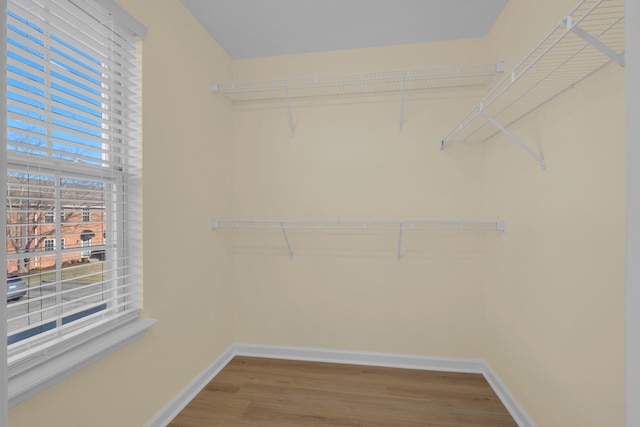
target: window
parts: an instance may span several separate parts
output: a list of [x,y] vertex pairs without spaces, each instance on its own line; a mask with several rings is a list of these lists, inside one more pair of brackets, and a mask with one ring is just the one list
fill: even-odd
[[[92,246],[92,242],[91,239],[87,239],[82,241],[82,246],[83,248],[90,247]],[[83,259],[87,259],[91,256],[91,252],[90,250],[88,251],[82,251],[82,257]]]
[[44,222],[47,223],[54,223],[55,219],[55,213],[51,211],[47,212],[46,212],[44,216]]
[[[42,365],[51,357],[68,354],[89,340],[124,329],[139,315],[139,249],[137,193],[139,173],[137,48],[134,33],[142,34],[144,29],[129,16],[125,27],[119,22],[124,13],[112,0],[8,0],[6,49],[7,63],[6,101],[7,117],[7,156],[0,163],[7,180],[6,271],[20,275],[29,287],[29,296],[11,305],[7,315],[9,379]],[[103,255],[95,262],[83,263],[96,249]]]
[[55,248],[55,240],[53,239],[48,239],[44,240],[44,250],[47,251],[53,251]]

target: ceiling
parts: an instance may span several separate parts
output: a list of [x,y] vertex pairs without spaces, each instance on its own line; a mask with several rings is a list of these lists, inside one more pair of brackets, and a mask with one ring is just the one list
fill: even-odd
[[506,4],[508,0],[182,0],[182,2],[233,59],[239,59],[335,50],[404,44],[479,37],[486,35]]

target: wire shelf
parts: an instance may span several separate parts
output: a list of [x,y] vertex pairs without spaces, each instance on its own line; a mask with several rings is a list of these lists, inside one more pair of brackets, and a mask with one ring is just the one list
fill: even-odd
[[624,66],[624,0],[582,0],[554,29],[483,98],[441,142],[441,149],[452,141],[461,142],[486,141],[502,130],[495,126],[491,119],[506,129],[527,115],[600,69],[613,60]]
[[450,230],[473,231],[505,231],[505,223],[500,221],[458,220],[344,220],[339,219],[327,220],[258,220],[236,219],[213,219],[212,224],[212,229],[257,229],[318,230],[390,230],[397,231],[401,227],[407,230],[429,230],[446,231]]
[[276,230],[281,231],[290,257],[293,260],[294,252],[290,243],[287,232],[294,230],[304,230],[327,231],[331,230],[348,231],[392,231],[398,233],[397,258],[399,261],[402,255],[403,239],[403,234],[408,231],[445,231],[464,232],[468,231],[483,232],[504,232],[506,228],[504,221],[450,220],[344,220],[340,219],[322,220],[262,220],[232,219],[212,219],[212,226],[213,230],[222,229]]
[[310,97],[395,93],[407,91],[477,87],[487,87],[499,73],[504,72],[504,63],[499,64],[486,64],[397,70],[321,76],[286,78],[282,79],[217,83],[212,84],[212,92],[222,95],[232,102],[303,98]]

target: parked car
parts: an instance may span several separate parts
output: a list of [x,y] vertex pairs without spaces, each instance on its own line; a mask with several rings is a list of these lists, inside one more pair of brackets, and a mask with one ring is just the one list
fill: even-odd
[[22,278],[18,276],[11,274],[7,274],[7,287],[8,285],[7,294],[7,301],[16,300],[26,295],[28,286]]

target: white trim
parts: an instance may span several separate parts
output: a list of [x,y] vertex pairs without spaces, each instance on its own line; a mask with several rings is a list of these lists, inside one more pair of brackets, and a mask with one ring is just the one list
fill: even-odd
[[235,350],[235,346],[233,344],[224,352],[177,395],[168,403],[152,418],[146,423],[144,427],[166,427],[187,405],[231,360],[236,355]]
[[314,348],[243,344],[237,342],[234,346],[236,355],[293,360],[363,365],[371,366],[452,372],[473,373],[482,373],[484,361],[476,359],[418,356],[386,353],[334,350]]
[[640,0],[626,0],[625,5],[625,17],[626,95],[626,231],[625,266],[625,402],[626,427],[635,427],[640,425],[640,357],[640,265],[638,261],[640,257],[640,124],[638,120],[640,113],[640,83],[637,78],[640,73]]
[[248,344],[244,343],[234,343],[226,350],[210,365],[157,413],[144,427],[166,427],[210,381],[236,356],[244,356],[318,362],[351,364],[367,366],[372,366],[449,372],[476,373],[483,375],[505,407],[520,427],[536,427],[535,424],[491,368],[486,361],[479,359],[437,357],[370,352],[351,351],[314,348]]
[[109,11],[119,24],[128,30],[134,35],[143,38],[146,36],[147,28],[113,0],[96,0],[96,2]]
[[505,384],[501,381],[495,372],[487,362],[483,362],[484,366],[482,374],[493,390],[499,398],[505,407],[517,423],[519,427],[536,427],[536,425],[516,399],[509,391]]
[[147,331],[157,321],[152,319],[134,321],[124,326],[120,327],[70,351],[64,353],[36,367],[25,371],[11,378],[8,391],[9,408],[33,396],[37,393],[55,384],[76,372],[116,351],[144,335]]

